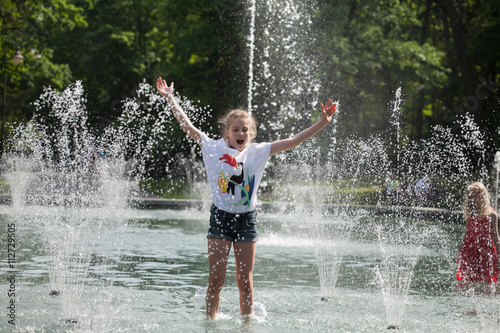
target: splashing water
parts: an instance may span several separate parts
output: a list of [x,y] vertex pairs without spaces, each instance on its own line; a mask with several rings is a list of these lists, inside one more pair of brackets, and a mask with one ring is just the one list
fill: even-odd
[[256,1],[255,29],[253,33],[255,40],[255,56],[254,63],[258,65],[253,68],[253,82],[252,111],[259,121],[259,130],[266,138],[269,133],[274,139],[286,138],[301,128],[308,122],[309,114],[318,107],[318,97],[321,79],[317,77],[318,63],[315,55],[310,54],[313,47],[312,15],[315,6],[310,2],[286,0],[288,1]]
[[[130,191],[143,179],[148,179],[154,173],[158,157],[169,156],[165,170],[189,169],[184,177],[194,182],[199,178],[194,169],[203,170],[202,166],[189,167],[198,151],[194,143],[183,136],[176,138],[170,134],[179,126],[165,107],[165,103],[148,84],[142,83],[137,93],[138,97],[124,101],[124,109],[115,126],[106,128],[101,136],[89,129],[83,88],[78,81],[61,93],[47,88],[36,104],[36,116],[27,124],[19,124],[10,138],[6,157],[6,178],[10,183],[14,210],[21,211],[26,204],[52,207],[51,216],[43,215],[24,222],[38,229],[46,252],[50,257],[50,284],[52,289],[60,293],[60,303],[67,319],[78,318],[78,313],[85,313],[91,305],[79,304],[82,295],[89,288],[84,284],[97,255],[91,251],[101,241],[93,236],[98,235],[109,216],[125,208]],[[317,209],[325,204],[349,203],[350,194],[342,191],[342,186],[354,186],[359,179],[368,178],[377,179],[391,168],[390,149],[383,137],[374,135],[368,140],[351,137],[337,139],[335,123],[329,129],[329,146],[320,146],[315,138],[294,149],[271,160],[267,177],[272,193],[277,200],[291,202],[296,208],[306,204],[313,208],[300,210],[303,214],[318,213]],[[424,172],[428,173],[473,172],[469,148],[474,147],[476,154],[484,154],[484,141],[475,124],[468,117],[457,123],[464,131],[459,137],[447,128],[435,127],[432,138],[413,145],[409,144],[399,149],[399,171],[409,177]],[[390,253],[392,247],[380,241],[385,256],[375,272],[386,306],[389,325],[401,325],[404,306],[418,257]],[[319,238],[314,248],[322,297],[334,297],[337,279],[344,254],[341,239],[349,240],[351,226],[357,223],[357,217],[343,217],[351,223],[324,238]],[[181,104],[196,124],[207,123],[210,113],[198,109],[186,100],[180,100]],[[191,157],[182,158],[168,155],[181,140],[180,144],[190,147]],[[398,232],[386,229],[379,237],[389,239]],[[325,214],[331,216],[344,214],[344,207]],[[102,287],[110,286],[110,280],[102,279]],[[316,235],[329,235],[323,230],[316,230]],[[419,240],[414,240],[414,249],[418,252]],[[162,153],[158,154],[158,143],[162,145]],[[88,209],[98,212],[87,216]],[[172,172],[168,172],[169,177],[179,177]],[[108,259],[104,256],[101,261],[105,263]],[[68,214],[67,209],[75,210]]]
[[415,266],[418,260],[418,252],[410,256],[404,255],[388,255],[386,249],[381,248],[383,254],[384,254],[382,262],[375,270],[376,277],[381,290],[386,311],[389,328],[397,328],[401,327],[403,316],[408,295],[410,288]]
[[[144,82],[140,84],[136,99],[128,99],[123,102],[123,112],[114,125],[104,129],[102,134],[92,132],[88,125],[88,119],[83,88],[81,82],[76,82],[60,93],[48,87],[35,103],[36,112],[33,120],[26,124],[18,124],[9,140],[10,144],[6,153],[6,178],[13,174],[14,180],[22,175],[37,178],[23,180],[24,186],[16,187],[13,193],[14,204],[18,205],[24,190],[26,196],[25,200],[37,204],[72,207],[82,206],[99,207],[103,205],[119,208],[124,208],[131,189],[137,186],[139,182],[154,175],[158,164],[165,164],[167,169],[176,167],[175,163],[177,156],[168,155],[175,146],[184,145],[188,147],[196,147],[194,143],[182,135],[177,137],[172,135],[178,128],[178,124],[166,107],[166,103],[154,90],[152,86]],[[179,101],[193,121],[198,124],[210,120],[210,113],[205,109],[197,109],[186,99]],[[174,177],[171,172],[167,172],[168,177]],[[183,177],[178,172],[175,177]],[[158,145],[163,146],[160,153]]]
[[254,61],[255,43],[255,22],[256,4],[256,0],[250,0],[250,15],[251,19],[250,23],[249,44],[249,68],[248,72],[249,76],[248,83],[248,103],[247,107],[250,114],[252,113],[253,86],[254,75],[253,72]]
[[[330,221],[323,223],[316,224],[316,243],[314,249],[320,284],[321,299],[326,301],[335,297],[335,289],[344,253],[345,244],[349,240],[351,229],[355,221],[346,216],[338,221]],[[349,221],[347,223],[343,221]]]
[[[61,307],[63,319],[70,323],[80,323],[90,320],[87,315],[96,304],[82,304],[82,295],[89,291],[88,281],[91,274],[99,276],[100,295],[112,284],[114,274],[106,269],[109,257],[94,252],[95,248],[100,246],[103,225],[112,223],[113,218],[118,218],[123,223],[131,191],[138,187],[139,182],[150,177],[158,162],[158,142],[166,142],[168,147],[178,142],[171,135],[173,123],[171,113],[167,113],[165,103],[149,84],[142,83],[137,92],[137,98],[124,101],[124,110],[116,124],[105,129],[102,134],[96,133],[89,127],[85,93],[81,82],[76,82],[60,93],[48,87],[34,104],[36,111],[32,120],[26,124],[18,124],[9,138],[9,144],[4,156],[5,178],[11,189],[13,218],[32,228],[42,241],[42,247],[48,259],[50,286],[50,295],[56,298]],[[208,119],[208,114],[199,109],[196,115],[190,115],[194,122]],[[181,104],[190,114],[194,108],[187,100],[180,100]],[[33,213],[25,217],[23,211],[28,204]],[[105,327],[110,319],[101,318],[100,326]],[[118,249],[119,235],[116,236],[114,246]],[[95,265],[99,266],[99,274],[94,271]],[[187,139],[182,136],[178,139],[183,143]],[[167,148],[163,154],[169,153]]]
[[377,227],[377,232],[382,258],[381,263],[375,267],[375,274],[377,283],[381,291],[386,311],[388,324],[390,328],[397,328],[401,327],[402,322],[409,291],[414,273],[414,269],[419,259],[424,241],[430,231],[424,232],[417,232],[416,226],[402,220],[394,225],[386,225]]
[[[5,155],[5,177],[10,185],[14,211],[21,215],[24,205],[49,206],[50,214],[45,211],[23,222],[37,229],[46,252],[50,257],[50,286],[61,294],[60,301],[66,318],[74,318],[93,306],[79,303],[81,296],[89,287],[84,285],[96,258],[105,263],[110,259],[92,252],[101,241],[98,235],[111,216],[124,216],[130,194],[142,180],[151,180],[161,164],[169,180],[178,182],[187,181],[189,188],[196,192],[206,191],[203,167],[196,144],[183,135],[172,135],[179,131],[178,123],[166,109],[165,101],[146,82],[140,83],[136,98],[123,101],[123,112],[114,125],[98,133],[89,127],[85,95],[81,82],[76,82],[60,93],[48,87],[34,105],[36,110],[33,121],[16,125]],[[485,139],[470,116],[466,115],[453,125],[462,131],[456,134],[451,127],[434,126],[429,139],[413,142],[401,136],[402,129],[401,112],[403,105],[402,92],[400,87],[391,106],[390,133],[362,139],[355,136],[337,137],[336,122],[342,113],[337,110],[333,123],[316,137],[297,148],[272,158],[266,171],[263,197],[292,204],[296,211],[307,216],[314,215],[341,216],[350,222],[341,226],[324,224],[315,228],[306,222],[304,228],[313,229],[317,237],[314,248],[322,297],[334,297],[337,279],[344,254],[343,241],[349,241],[352,227],[364,213],[354,216],[343,215],[354,203],[352,188],[379,187],[389,171],[396,170],[397,175],[413,186],[423,175],[434,176],[435,183],[443,188],[449,183],[467,184],[473,176],[487,180]],[[248,108],[260,120],[259,135],[267,141],[281,139],[306,128],[320,115],[313,112],[322,97],[322,80],[316,74],[320,65],[318,55],[311,51],[313,3],[305,1],[251,1],[250,53]],[[397,237],[407,225],[399,219],[397,227],[380,230],[378,235],[382,259],[375,272],[385,305],[389,325],[400,326],[424,236],[416,231],[422,238],[409,238],[404,244],[411,249],[411,254],[400,250]],[[210,109],[200,109],[187,100],[179,98],[179,102],[196,126],[210,122]],[[451,193],[442,191],[438,205],[452,210],[459,209],[461,202]],[[189,157],[173,154],[181,145],[190,153]],[[339,205],[336,209],[325,212],[323,205]],[[111,283],[103,278],[103,287]],[[395,217],[400,216],[396,206]],[[479,176],[472,173],[479,169]]]

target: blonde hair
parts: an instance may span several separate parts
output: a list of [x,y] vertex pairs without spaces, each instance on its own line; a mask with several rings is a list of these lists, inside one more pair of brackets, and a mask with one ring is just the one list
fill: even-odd
[[257,134],[257,122],[253,116],[245,110],[239,109],[234,109],[227,112],[218,120],[219,130],[222,137],[226,140],[228,139],[226,134],[226,130],[234,120],[239,119],[248,120],[250,127],[250,144]]
[[[474,182],[467,187],[465,195],[464,214],[464,219],[468,220],[471,216],[476,215],[483,218],[489,214],[493,209],[490,204],[490,195],[486,187],[480,182]],[[471,200],[471,194],[476,191],[479,195],[479,199],[475,207],[473,200]]]

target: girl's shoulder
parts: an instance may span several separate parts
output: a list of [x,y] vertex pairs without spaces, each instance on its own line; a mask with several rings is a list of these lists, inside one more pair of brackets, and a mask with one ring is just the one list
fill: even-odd
[[203,142],[207,142],[205,143],[214,145],[219,144],[225,140],[222,138],[214,138],[210,137],[207,133],[200,131],[200,137],[202,141]]
[[252,142],[248,149],[250,150],[257,151],[270,151],[271,145],[271,143],[269,142],[258,142],[260,143]]

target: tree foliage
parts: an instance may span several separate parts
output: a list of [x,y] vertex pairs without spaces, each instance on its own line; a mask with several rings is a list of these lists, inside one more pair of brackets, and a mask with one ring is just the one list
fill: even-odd
[[404,95],[403,120],[405,124],[403,134],[408,136],[411,141],[429,137],[432,126],[439,125],[446,127],[454,126],[457,119],[467,113],[471,114],[489,140],[487,147],[492,150],[499,148],[498,129],[500,122],[498,111],[499,53],[498,43],[494,44],[499,32],[499,1],[470,1],[424,0],[419,1],[389,0],[368,1],[362,0],[339,0],[335,1],[322,1],[318,14],[318,24],[328,25],[328,32],[322,35],[320,44],[332,47],[331,62],[336,65],[333,71],[325,69],[325,73],[329,72],[329,81],[337,82],[333,88],[342,96],[343,106],[349,113],[343,127],[345,134],[356,133],[361,136],[373,133],[382,133],[387,126],[390,113],[389,101],[394,100],[394,92],[401,86]]
[[[339,119],[339,135],[365,136],[386,132],[390,116],[390,104],[397,89],[402,87],[404,102],[402,111],[403,133],[411,142],[429,137],[433,126],[453,127],[457,118],[469,112],[488,138],[488,147],[494,151],[499,149],[499,98],[498,94],[500,50],[500,0],[295,0],[297,7],[310,9],[310,31],[302,37],[300,31],[303,21],[294,26],[284,16],[276,15],[274,23],[265,22],[264,3],[270,6],[278,3],[261,0],[256,0],[257,10],[257,48],[255,74],[264,77],[263,83],[257,82],[256,92],[262,99],[256,103],[260,109],[267,108],[267,117],[285,122],[279,115],[279,106],[292,100],[297,113],[309,112],[311,106],[329,96],[340,99],[345,116]],[[226,109],[247,106],[249,51],[248,44],[250,0],[206,0],[114,0],[3,0],[0,9],[1,50],[11,57],[17,44],[25,58],[22,65],[17,67],[7,62],[7,100],[9,121],[30,119],[32,111],[30,104],[47,85],[60,89],[76,80],[82,80],[87,91],[92,122],[97,129],[113,123],[121,112],[123,100],[134,96],[139,83],[145,80],[151,83],[160,75],[175,83],[180,93],[201,106],[211,106],[215,118]],[[303,39],[300,51],[309,51],[311,69],[301,72],[295,58],[287,57],[288,47],[298,44],[287,39],[291,33]],[[294,93],[315,82],[321,82],[321,88],[313,93]],[[287,88],[297,72],[304,74],[290,92]],[[283,71],[267,78],[265,64]],[[304,118],[299,125],[306,125],[311,119]],[[279,4],[290,7],[291,0]]]
[[[6,0],[1,2],[0,9],[0,21],[1,54],[7,56],[6,66],[2,66],[3,74],[7,74],[7,84],[4,88],[7,93],[7,117],[9,121],[21,120],[30,118],[33,110],[29,103],[37,98],[42,91],[44,86],[52,86],[61,89],[73,80],[70,65],[66,62],[61,62],[54,59],[54,53],[57,47],[50,39],[51,33],[56,30],[63,31],[71,30],[76,27],[88,25],[83,17],[85,8],[80,5],[92,6],[92,0],[84,1],[79,5],[66,0],[18,0],[14,1]],[[18,46],[24,58],[21,66],[14,66],[9,60],[13,55]]]

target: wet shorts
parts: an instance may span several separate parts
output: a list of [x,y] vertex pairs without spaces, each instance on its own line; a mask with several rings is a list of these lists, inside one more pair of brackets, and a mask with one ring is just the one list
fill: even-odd
[[231,213],[218,209],[213,203],[210,210],[210,223],[207,238],[212,238],[234,242],[257,242],[256,219],[257,214],[255,210],[250,212],[242,213]]

